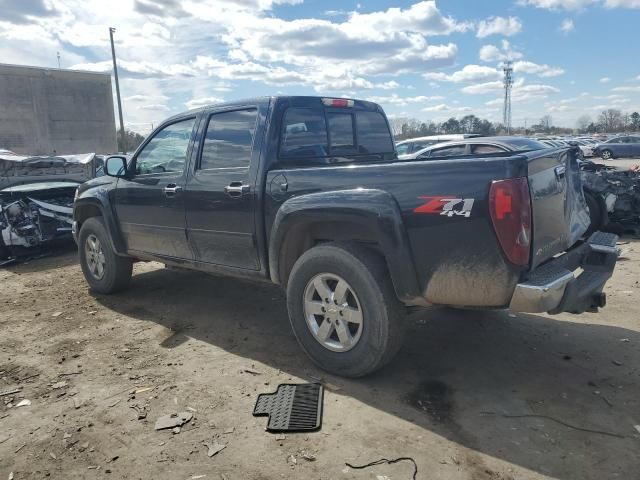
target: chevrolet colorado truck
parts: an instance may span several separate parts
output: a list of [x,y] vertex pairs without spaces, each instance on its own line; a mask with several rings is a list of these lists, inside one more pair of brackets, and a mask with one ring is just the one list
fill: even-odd
[[291,96],[247,100],[205,107],[172,117],[155,129],[131,157],[113,156],[106,159],[105,176],[88,181],[78,189],[73,213],[80,263],[90,289],[105,295],[125,288],[130,283],[133,261],[151,261],[218,274],[247,277],[273,282],[285,288],[290,321],[300,345],[319,367],[343,376],[358,377],[374,371],[389,362],[402,343],[406,307],[445,306],[550,313],[596,311],[605,304],[604,285],[612,273],[617,259],[616,236],[598,231],[585,238],[589,220],[574,149],[569,148],[399,161],[387,119],[379,105],[360,100]]

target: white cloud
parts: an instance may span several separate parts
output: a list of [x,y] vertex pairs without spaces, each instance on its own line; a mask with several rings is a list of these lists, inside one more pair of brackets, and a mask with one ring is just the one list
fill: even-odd
[[409,104],[424,103],[431,101],[444,100],[445,97],[441,96],[415,96],[411,97],[401,96],[395,93],[391,95],[387,96],[370,96],[365,99],[383,105],[388,104],[400,106],[405,106]]
[[599,82],[605,84],[605,83],[609,83],[611,80],[611,78],[607,77],[603,77],[599,79]]
[[518,0],[518,5],[528,5],[543,9],[554,10],[580,10],[592,5],[596,4],[605,6],[607,8],[640,8],[640,0]]
[[193,98],[186,102],[185,105],[188,109],[193,109],[201,107],[208,105],[222,103],[224,99],[217,97],[201,97],[199,98]]
[[442,81],[458,83],[465,82],[478,82],[498,79],[503,75],[500,71],[491,67],[476,65],[470,64],[472,65],[467,65],[460,70],[448,75],[441,72],[431,72],[423,75],[426,79],[438,81]]
[[439,104],[437,105],[423,108],[422,111],[427,112],[440,112],[450,110],[452,108],[445,104]]
[[575,30],[575,25],[573,20],[568,18],[562,21],[560,25],[559,30],[563,33],[567,34]]
[[503,83],[500,81],[493,81],[462,87],[461,91],[468,94],[483,94],[492,93],[498,90],[503,90]]
[[170,111],[170,109],[167,105],[161,104],[147,104],[149,105],[144,105],[138,108],[141,108],[145,110],[150,110],[164,112]]
[[610,8],[619,8],[617,7],[626,8],[640,8],[640,0],[605,0],[605,7]]
[[622,86],[620,87],[616,87],[611,89],[611,91],[618,92],[640,92],[640,86]]
[[561,75],[565,73],[563,69],[549,66],[545,64],[537,64],[533,62],[527,61],[517,61],[513,64],[514,72],[519,73],[524,73],[528,74],[537,75],[541,77],[552,77]]
[[489,62],[513,60],[516,60],[523,57],[523,54],[513,49],[507,40],[503,40],[501,48],[491,44],[482,46],[479,52],[479,57],[481,61]]
[[598,2],[600,0],[518,0],[518,5],[528,5],[543,9],[556,10],[562,9],[567,10],[578,10]]
[[498,34],[496,35],[511,36],[517,34],[522,30],[522,23],[518,17],[510,17],[506,18],[502,17],[491,17],[486,20],[482,20],[478,24],[476,36],[479,38],[483,38],[488,36]]

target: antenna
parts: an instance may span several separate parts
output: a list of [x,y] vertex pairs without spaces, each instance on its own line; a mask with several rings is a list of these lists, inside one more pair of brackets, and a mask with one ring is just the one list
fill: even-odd
[[512,120],[511,109],[511,91],[513,84],[513,68],[511,60],[506,61],[503,67],[504,77],[504,96],[503,119],[503,123],[505,127],[509,136],[511,132],[511,124]]

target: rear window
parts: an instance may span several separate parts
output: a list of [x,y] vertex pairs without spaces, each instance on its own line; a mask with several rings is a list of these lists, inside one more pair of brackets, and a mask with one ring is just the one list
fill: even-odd
[[343,110],[339,111],[329,109],[325,111],[316,109],[292,107],[287,109],[283,117],[282,136],[280,151],[280,156],[284,158],[309,157],[325,157],[331,155],[394,153],[394,147],[387,123],[383,115],[378,112]]
[[328,143],[327,130],[324,117],[323,112],[307,108],[289,108],[284,115],[281,149],[281,156],[286,157],[295,157],[328,156]]
[[357,111],[356,117],[358,148],[359,153],[386,153],[394,151],[392,140],[388,126],[384,117],[380,112]]
[[329,128],[330,144],[331,154],[342,154],[355,153],[355,141],[353,123],[353,116],[349,113],[327,113],[327,117]]

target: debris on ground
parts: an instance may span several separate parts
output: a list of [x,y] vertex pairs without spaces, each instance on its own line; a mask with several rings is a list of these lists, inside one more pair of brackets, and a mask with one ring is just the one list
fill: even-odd
[[21,391],[21,387],[19,387],[11,390],[0,392],[0,397],[2,397],[11,395],[22,392]]
[[133,405],[129,407],[137,412],[137,419],[140,420],[146,419],[147,415],[147,407],[145,406]]
[[19,402],[19,403],[15,405],[16,408],[20,407],[31,406],[31,401],[27,399],[24,399]]
[[414,459],[410,457],[401,457],[394,459],[388,459],[384,458],[362,465],[353,465],[345,461],[346,466],[353,469],[365,469],[374,466],[386,464],[390,464],[389,465],[404,461],[408,461],[412,463],[414,468],[412,478],[414,480],[416,480],[417,476],[418,468],[416,463]]
[[259,371],[252,368],[243,368],[242,372],[247,373],[254,375],[260,375],[263,373]]
[[155,425],[155,430],[159,430],[180,427],[189,422],[193,417],[193,413],[189,412],[180,412],[162,416],[157,419]]
[[296,464],[297,466],[297,460],[295,456],[293,455],[289,455],[287,459],[287,463],[292,467],[294,467]]
[[204,442],[204,444],[207,448],[208,449],[207,453],[208,457],[212,457],[216,455],[227,447],[227,445],[226,444],[218,443],[218,442],[214,440],[210,442]]
[[229,434],[234,433],[235,429],[235,427],[228,427],[222,432],[225,434]]

